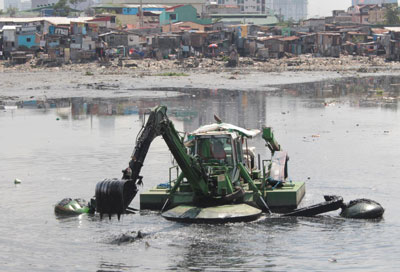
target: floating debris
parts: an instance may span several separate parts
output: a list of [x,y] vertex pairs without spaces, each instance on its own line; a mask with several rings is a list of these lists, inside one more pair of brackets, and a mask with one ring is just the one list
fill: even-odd
[[[140,230],[137,232],[134,231],[122,234],[111,240],[110,244],[115,244],[119,245],[123,244],[130,243],[134,242],[145,237],[147,235],[143,234]],[[147,247],[148,243],[146,242],[147,244],[145,244],[146,246]]]
[[89,203],[83,199],[77,198],[78,199],[65,198],[64,199],[57,203],[54,210],[57,215],[69,216],[74,215],[79,215],[85,213],[91,213],[91,207]]

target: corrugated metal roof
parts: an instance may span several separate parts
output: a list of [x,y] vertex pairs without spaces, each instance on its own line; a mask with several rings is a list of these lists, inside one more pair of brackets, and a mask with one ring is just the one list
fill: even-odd
[[372,28],[371,31],[375,34],[383,34],[388,32],[388,31],[387,29],[379,28]]
[[286,41],[292,41],[297,40],[300,38],[296,36],[287,36],[289,37],[285,37],[281,38],[281,40]]
[[0,22],[3,23],[13,23],[18,24],[35,22],[46,21],[54,25],[68,25],[72,22],[78,22],[83,23],[94,18],[95,17],[79,17],[75,18],[65,17],[32,17],[28,18],[0,18]]
[[3,26],[2,30],[16,30],[17,26]]
[[[105,4],[100,4],[92,6],[95,8],[139,8],[140,6],[140,4],[133,4],[115,3],[109,3]],[[143,4],[142,7],[145,8],[166,8],[170,7],[169,5],[153,4]]]
[[283,36],[269,36],[267,37],[258,37],[257,40],[260,41],[275,40],[276,40],[280,41],[282,37]]
[[400,32],[400,27],[385,27],[385,29],[386,29],[393,32]]
[[279,22],[277,18],[275,17],[270,17],[266,18],[224,18],[218,21],[220,22],[236,24],[244,24],[263,25],[274,25],[278,23]]

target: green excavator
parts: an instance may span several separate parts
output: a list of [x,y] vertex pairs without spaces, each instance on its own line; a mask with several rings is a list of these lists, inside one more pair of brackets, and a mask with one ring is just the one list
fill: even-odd
[[304,182],[286,182],[288,156],[276,141],[271,128],[263,128],[263,137],[272,154],[271,160],[263,160],[262,165],[258,155],[258,168],[256,164],[256,156],[252,148],[247,147],[247,139],[257,136],[260,130],[248,130],[229,124],[224,123],[217,117],[217,123],[204,126],[189,134],[186,138],[178,133],[166,113],[168,109],[164,106],[158,106],[152,110],[145,125],[139,133],[133,153],[128,168],[124,170],[122,179],[107,179],[97,184],[95,193],[96,211],[102,215],[124,214],[138,191],[138,185],[142,183],[140,172],[152,141],[158,136],[162,136],[174,158],[177,164],[178,175],[176,179],[171,179],[166,183],[140,195],[140,205],[142,209],[160,210],[163,217],[171,220],[192,222],[223,221],[249,221],[258,218],[263,211],[268,213],[272,210],[295,209],[303,197],[305,192]]

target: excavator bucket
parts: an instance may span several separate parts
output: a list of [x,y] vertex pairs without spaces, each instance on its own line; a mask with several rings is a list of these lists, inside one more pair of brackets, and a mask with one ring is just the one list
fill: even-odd
[[95,192],[96,200],[96,210],[102,218],[103,214],[108,214],[110,219],[112,214],[117,214],[119,220],[121,214],[125,213],[126,209],[129,205],[135,196],[138,190],[136,184],[132,180],[116,179],[105,179],[97,184]]

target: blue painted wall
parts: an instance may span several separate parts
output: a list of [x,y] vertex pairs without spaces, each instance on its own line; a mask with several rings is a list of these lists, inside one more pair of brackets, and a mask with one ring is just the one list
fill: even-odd
[[127,15],[134,15],[138,14],[139,10],[138,12],[138,8],[123,8],[122,13],[122,14]]
[[163,11],[166,9],[164,8],[143,8],[143,11]]
[[30,48],[34,46],[39,46],[39,44],[35,43],[35,35],[33,34],[26,34],[22,35],[18,35],[18,46],[25,46],[29,48]]
[[[123,8],[122,10],[122,14],[127,15],[135,15],[139,14],[139,8]],[[163,11],[166,9],[164,8],[143,8],[143,11]]]

